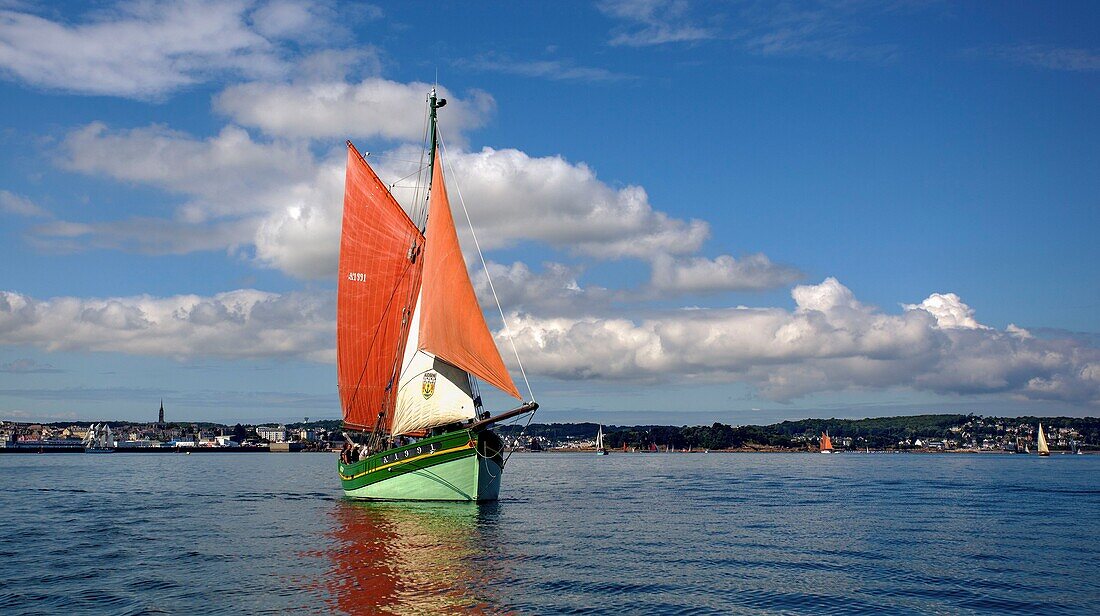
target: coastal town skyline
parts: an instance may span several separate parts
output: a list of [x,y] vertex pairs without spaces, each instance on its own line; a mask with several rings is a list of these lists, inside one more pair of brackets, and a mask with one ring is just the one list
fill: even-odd
[[[754,3],[607,0],[564,13],[554,6],[478,7],[282,1],[190,2],[0,3],[0,261],[0,419],[19,421],[142,420],[164,397],[172,415],[203,421],[283,422],[340,416],[335,373],[335,275],[343,191],[344,139],[353,139],[406,206],[413,195],[404,179],[417,166],[426,92],[435,85],[449,103],[440,112],[457,215],[467,206],[545,422],[594,421],[619,424],[764,424],[790,419],[933,413],[1094,416],[1100,411],[1100,221],[1098,39],[1100,8],[1091,3],[992,5],[807,3],[762,10]],[[466,255],[482,305],[492,306],[492,294],[477,256]],[[519,375],[500,316],[486,312],[512,373]],[[504,410],[504,397],[485,391],[487,408]]]
[[[810,419],[766,425],[729,425],[716,422],[708,426],[640,425],[605,425],[593,422],[513,424],[500,428],[512,449],[532,451],[556,450],[561,451],[591,450],[604,446],[627,452],[689,453],[699,451],[774,452],[817,452],[819,447],[860,452],[885,451],[1000,453],[1030,453],[1029,447],[1037,443],[1043,418],[939,414],[858,419]],[[312,420],[305,416],[300,422],[266,423],[166,421],[160,417],[154,422],[105,421],[32,423],[0,421],[0,453],[70,452],[93,446],[122,452],[143,453],[189,450],[204,452],[232,450],[261,452],[288,442],[293,447],[269,451],[336,451],[345,442],[341,420]],[[1071,454],[1096,452],[1100,442],[1100,418],[1054,418],[1046,418],[1046,436],[1053,450]]]

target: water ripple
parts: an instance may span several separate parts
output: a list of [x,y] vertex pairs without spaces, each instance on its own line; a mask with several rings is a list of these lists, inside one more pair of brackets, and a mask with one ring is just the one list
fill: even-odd
[[6,614],[326,613],[559,613],[564,614],[633,613],[688,614],[1069,613],[1089,610],[1100,602],[1100,456],[1067,456],[1041,464],[1024,456],[611,455],[527,454],[511,458],[500,503],[481,505],[358,504],[340,498],[331,455],[246,455],[242,456],[0,456],[0,506],[5,522],[0,538],[0,612]]

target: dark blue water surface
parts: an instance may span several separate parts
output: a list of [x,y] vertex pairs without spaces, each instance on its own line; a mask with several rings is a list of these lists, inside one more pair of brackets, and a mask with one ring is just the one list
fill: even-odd
[[1097,613],[1100,609],[1100,456],[915,455],[713,454],[515,454],[507,467],[500,503],[488,505],[362,504],[341,498],[332,454],[0,455],[0,614],[333,612],[406,614],[471,612],[494,613]]

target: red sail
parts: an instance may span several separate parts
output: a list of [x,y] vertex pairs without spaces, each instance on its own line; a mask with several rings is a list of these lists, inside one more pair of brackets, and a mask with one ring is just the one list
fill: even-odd
[[426,238],[419,336],[419,347],[491,384],[518,399],[521,397],[503,362],[476,298],[460,247],[443,179],[441,156],[437,153],[434,163]]
[[338,382],[345,424],[352,428],[373,429],[381,411],[386,414],[382,427],[388,432],[397,385],[395,373],[400,367],[413,307],[420,285],[424,237],[353,145],[349,141],[339,267],[337,318],[337,358]]

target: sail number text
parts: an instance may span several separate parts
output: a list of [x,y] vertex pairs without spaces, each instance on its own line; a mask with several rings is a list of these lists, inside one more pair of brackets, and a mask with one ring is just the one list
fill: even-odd
[[347,280],[354,282],[366,282],[367,278],[366,274],[359,272],[349,272],[347,276]]

